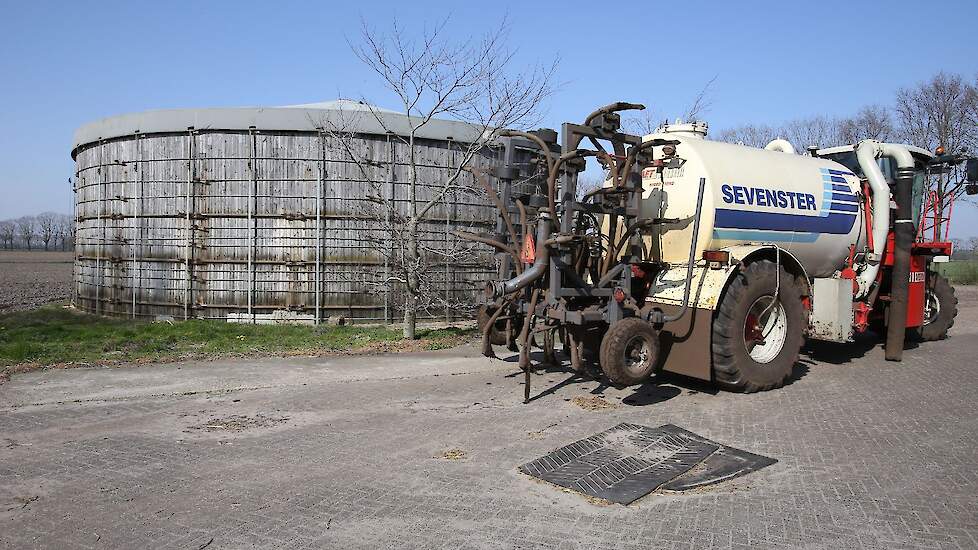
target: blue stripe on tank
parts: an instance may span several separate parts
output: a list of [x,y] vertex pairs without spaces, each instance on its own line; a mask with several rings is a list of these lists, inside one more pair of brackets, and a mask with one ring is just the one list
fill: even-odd
[[744,229],[811,232],[816,233],[848,234],[855,222],[855,215],[830,212],[826,215],[819,215],[815,216],[741,210],[717,209],[715,217],[715,227],[723,229]]
[[748,241],[775,242],[807,243],[811,243],[816,241],[820,235],[819,233],[809,233],[789,232],[771,231],[728,229],[714,229],[713,235],[714,239]]

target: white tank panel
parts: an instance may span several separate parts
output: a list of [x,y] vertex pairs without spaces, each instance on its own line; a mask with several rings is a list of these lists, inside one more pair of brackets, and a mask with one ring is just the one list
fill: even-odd
[[[707,178],[696,256],[701,257],[702,251],[746,244],[775,244],[797,256],[811,277],[826,277],[843,267],[851,245],[862,246],[865,230],[858,198],[859,180],[850,170],[833,161],[667,133],[647,135],[646,140],[658,138],[677,140],[676,160],[662,168],[649,167],[643,170],[642,218],[678,219],[682,221],[657,226],[644,240],[652,258],[674,263],[685,263],[688,257],[700,177]],[[656,147],[656,158],[661,158],[661,147]]]

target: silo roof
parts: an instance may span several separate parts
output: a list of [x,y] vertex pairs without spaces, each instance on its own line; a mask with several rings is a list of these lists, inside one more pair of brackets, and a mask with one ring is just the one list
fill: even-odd
[[[186,132],[190,128],[198,130],[247,130],[252,127],[258,130],[312,131],[323,128],[367,134],[385,134],[389,132],[400,135],[408,135],[412,122],[419,123],[418,117],[408,117],[402,113],[369,105],[363,102],[341,99],[333,101],[276,107],[210,108],[156,110],[108,117],[81,126],[74,133],[72,153],[81,145],[134,134]],[[418,138],[471,142],[478,138],[480,127],[467,123],[433,118],[415,133]]]

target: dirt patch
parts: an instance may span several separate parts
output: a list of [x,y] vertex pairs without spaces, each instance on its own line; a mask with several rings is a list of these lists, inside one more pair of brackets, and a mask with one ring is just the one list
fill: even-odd
[[601,397],[595,396],[576,396],[570,400],[571,403],[585,410],[591,411],[613,409],[618,408],[618,405],[609,402]]
[[437,455],[435,458],[454,461],[463,459],[467,456],[465,451],[457,448],[453,448]]
[[31,309],[52,302],[69,300],[71,296],[71,286],[73,263],[73,252],[52,252],[0,251],[0,313]]
[[237,433],[252,429],[256,429],[273,427],[288,421],[288,417],[272,417],[261,414],[257,414],[252,416],[238,415],[233,415],[208,421],[203,424],[189,427],[192,430],[197,430],[209,432],[228,432]]

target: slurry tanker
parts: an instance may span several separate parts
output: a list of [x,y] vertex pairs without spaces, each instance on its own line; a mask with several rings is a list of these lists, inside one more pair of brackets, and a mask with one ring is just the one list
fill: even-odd
[[[957,155],[935,154],[913,146],[871,141],[797,154],[789,142],[775,139],[763,149],[709,140],[705,123],[673,123],[643,137],[621,132],[619,112],[644,106],[617,102],[592,112],[582,124],[563,123],[560,134],[546,129],[533,132],[501,131],[501,162],[495,173],[499,184],[495,189],[481,171],[472,170],[500,211],[494,235],[458,234],[462,237],[496,247],[499,275],[487,285],[485,303],[479,312],[484,354],[494,356],[494,344],[519,352],[519,365],[526,372],[525,397],[530,398],[531,348],[542,348],[543,363],[557,363],[557,341],[577,373],[601,376],[617,386],[641,384],[661,369],[713,382],[727,390],[750,392],[781,387],[790,377],[805,338],[847,343],[868,329],[885,334],[885,358],[900,361],[907,337],[925,341],[945,338],[957,312],[953,287],[932,269],[932,262],[947,261],[952,251],[946,236],[947,218],[927,193],[929,177],[964,164],[969,194],[976,192],[978,162]],[[584,190],[578,181],[589,160],[600,164],[606,176],[604,185]]]

